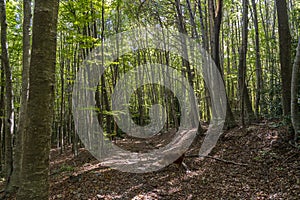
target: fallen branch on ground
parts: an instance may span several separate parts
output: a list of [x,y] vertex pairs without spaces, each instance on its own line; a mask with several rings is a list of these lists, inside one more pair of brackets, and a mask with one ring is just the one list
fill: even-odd
[[248,164],[235,162],[233,161],[223,159],[207,155],[208,156],[196,155],[188,155],[185,157],[198,157],[214,159],[215,160],[226,163],[231,164],[243,166],[248,166]]

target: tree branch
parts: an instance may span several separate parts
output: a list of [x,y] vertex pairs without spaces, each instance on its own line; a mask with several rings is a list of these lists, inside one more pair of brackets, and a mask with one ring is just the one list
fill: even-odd
[[196,155],[186,155],[186,157],[192,157],[207,158],[213,159],[215,160],[229,164],[231,164],[243,166],[248,166],[248,164],[235,162],[233,161],[223,159],[207,155],[208,156]]

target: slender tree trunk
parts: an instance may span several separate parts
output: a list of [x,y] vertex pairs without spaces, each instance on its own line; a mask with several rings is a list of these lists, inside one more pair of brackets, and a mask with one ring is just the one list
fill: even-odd
[[283,114],[284,116],[288,116],[290,115],[291,107],[291,82],[292,74],[291,53],[291,36],[289,27],[289,23],[287,9],[287,5],[285,0],[276,0],[276,4],[278,19],[279,32],[280,52],[281,77],[282,87],[282,96]]
[[25,126],[26,116],[27,105],[28,95],[29,77],[30,57],[30,31],[31,11],[31,0],[23,0],[23,16],[24,14],[23,23],[23,56],[22,63],[23,67],[22,74],[22,86],[20,102],[20,108],[19,115],[18,128],[16,136],[16,142],[13,161],[14,160],[13,172],[11,179],[11,186],[13,187],[11,192],[15,192],[20,186],[21,181],[20,180],[20,175],[22,159],[23,139],[23,135]]
[[29,79],[29,96],[27,110],[27,122],[25,126],[24,136],[23,155],[21,176],[22,184],[17,194],[17,200],[23,200],[27,199],[34,200],[48,200],[49,190],[49,164],[50,142],[52,129],[54,97],[55,75],[56,53],[56,38],[57,26],[58,4],[58,0],[36,0],[35,3],[33,23],[32,53],[30,66]]
[[[104,107],[105,105],[105,110],[109,112],[111,109],[109,102],[108,91],[106,85],[105,78],[102,74],[101,79],[101,91],[102,103]],[[105,2],[106,1],[102,0],[101,19],[102,24],[101,31],[101,38],[102,44],[104,44],[105,24]],[[112,128],[112,116],[109,114],[107,114],[106,117],[106,129],[107,133],[111,134]],[[100,55],[104,55],[104,48],[101,48],[102,54]],[[102,66],[104,66],[104,61],[102,58]]]
[[208,42],[207,31],[205,27],[205,23],[203,17],[203,10],[201,5],[201,1],[199,0],[198,0],[197,5],[198,3],[198,8],[199,14],[200,20],[199,18],[200,22],[201,34],[203,49],[204,48],[207,52],[209,48]]
[[[209,52],[209,42],[207,34],[207,29],[205,28],[205,24],[203,14],[203,10],[201,5],[201,1],[199,0],[197,2],[199,14],[200,20],[199,18],[200,23],[201,33],[202,45],[205,51]],[[207,121],[209,121],[211,120],[210,111],[210,99],[208,90],[205,84],[205,97],[206,111],[206,115]]]
[[[222,18],[223,0],[217,0],[216,5],[216,7],[214,1],[215,0],[209,0],[208,4],[209,4],[210,25],[211,38],[210,42],[211,46],[211,51],[212,57],[222,77],[224,85],[225,85],[223,71],[221,68],[220,61],[219,52],[220,44],[220,30],[221,26]],[[226,130],[233,127],[237,125],[236,124],[227,95],[226,94],[227,102],[226,101],[227,106],[226,117],[224,126]]]
[[190,16],[190,20],[192,28],[192,36],[197,39],[199,39],[199,35],[197,29],[194,17],[194,14],[192,10],[190,0],[186,0],[187,6]]
[[239,80],[238,82],[240,98],[240,114],[242,126],[246,125],[245,124],[245,118],[244,113],[245,113],[244,109],[245,105],[244,96],[246,85],[245,87],[246,65],[246,55],[247,47],[248,27],[248,16],[247,18],[248,12],[248,5],[247,0],[243,0],[243,15],[242,19],[243,23],[242,32],[242,45],[239,50],[239,63],[238,74]]
[[261,92],[263,88],[262,81],[262,70],[261,61],[260,50],[259,31],[258,25],[257,10],[256,4],[255,0],[252,0],[253,14],[253,18],[255,30],[255,43],[256,61],[256,90],[255,109],[255,113],[258,118],[260,113],[260,108]]
[[299,87],[300,71],[300,37],[299,39],[297,49],[297,51],[293,67],[292,75],[291,88],[291,118],[295,133],[294,138],[294,142],[297,143],[298,138],[300,134],[300,110],[298,101],[298,97],[300,86]]
[[4,148],[3,150],[5,139],[3,138],[4,126],[5,121],[3,118],[5,110],[5,101],[4,97],[5,89],[5,79],[4,68],[2,64],[0,68],[1,69],[1,73],[0,74],[1,78],[0,93],[0,118],[1,116],[0,123],[0,159],[0,167],[1,171],[2,171],[4,167],[4,162],[3,164],[4,159],[1,159],[5,157],[4,154]]
[[[201,4],[202,3],[198,2],[198,7],[200,15],[200,21],[202,33],[202,45],[205,50],[208,51],[207,39],[206,32],[203,22],[203,18]],[[190,15],[190,21],[193,28],[193,36],[196,40],[201,39],[198,37],[200,37],[198,33],[197,28],[191,6],[190,0],[186,0],[187,5]],[[210,113],[210,108],[211,106],[210,101],[210,97],[207,86],[206,85],[204,81],[205,89],[205,96],[208,96],[205,99],[207,105],[206,108],[207,119],[209,122],[211,118]]]
[[[72,81],[72,83],[70,83],[70,89],[69,98],[70,96],[69,102],[69,106],[70,124],[71,128],[72,132],[71,131],[72,137],[73,146],[72,144],[72,150],[75,156],[78,156],[78,137],[74,127],[74,119],[72,113],[72,98],[73,88],[74,84],[73,83],[75,79],[77,69],[78,61],[78,45],[76,44],[75,46],[73,58],[73,65],[72,67],[73,75],[71,79]],[[96,93],[95,95],[97,95]]]
[[8,51],[7,37],[7,33],[6,10],[6,0],[0,0],[1,25],[1,41],[2,59],[2,63],[4,67],[5,76],[6,80],[5,79],[6,88],[5,86],[6,91],[5,96],[6,107],[5,118],[5,128],[4,132],[5,136],[5,172],[7,180],[7,186],[10,186],[10,180],[13,168],[13,158],[12,139],[14,124],[13,100],[12,79],[11,69],[10,67]]
[[[175,4],[177,15],[178,24],[178,28],[179,32],[183,34],[187,34],[186,28],[184,24],[184,20],[183,18],[182,11],[180,3],[180,0],[175,0]],[[196,103],[195,98],[191,98],[193,97],[192,93],[195,91],[189,91],[190,93],[191,100],[192,106],[191,104],[192,112],[192,123],[195,123],[193,122],[198,121],[199,122],[198,127],[198,133],[203,133],[203,129],[200,124],[199,119],[199,113],[196,113]],[[184,59],[182,59],[182,66],[185,66],[186,68],[188,79],[189,83],[191,88],[194,89],[193,83],[193,79],[189,62]],[[182,46],[184,54],[186,54],[185,57],[188,58],[188,52],[186,42],[184,38],[182,38]],[[193,124],[192,124],[193,126],[197,124]],[[194,31],[196,30],[195,28]]]
[[[64,79],[65,63],[65,59],[62,52],[61,52],[60,53],[60,78],[61,84],[60,93],[61,91],[60,98],[61,96],[60,103],[60,109],[59,114],[60,112],[59,121],[59,139],[60,153],[62,154],[64,151],[64,147],[65,143],[64,139],[65,135],[64,128],[64,114],[65,96],[65,86],[64,88],[65,83]],[[62,51],[63,47],[63,39],[61,39],[61,50]],[[63,36],[60,37],[63,38]]]
[[241,116],[241,121],[243,126],[245,125],[245,121],[244,110],[246,110],[248,116],[247,117],[250,122],[253,120],[254,116],[251,103],[249,96],[248,89],[246,83],[246,64],[247,56],[248,36],[248,11],[249,1],[247,0],[243,0],[243,13],[242,40],[242,45],[240,48],[239,69],[239,84],[240,96],[240,100],[241,108],[240,106]]

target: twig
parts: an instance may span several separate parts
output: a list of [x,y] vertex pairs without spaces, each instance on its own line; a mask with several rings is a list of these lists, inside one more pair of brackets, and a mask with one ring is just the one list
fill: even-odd
[[290,159],[297,155],[298,154],[293,154],[289,156],[281,162],[281,164],[285,163]]
[[218,161],[230,164],[238,165],[243,166],[248,166],[248,164],[235,162],[233,161],[223,159],[214,157],[212,156],[206,155],[208,156],[196,155],[188,155],[185,157],[200,157],[213,159]]
[[207,156],[209,155],[205,156],[201,156],[204,157],[214,159],[218,161],[220,161],[226,163],[237,165],[244,166],[248,166],[248,164],[235,162],[233,161],[223,159],[214,157],[212,156]]
[[296,150],[300,150],[300,144],[297,144],[297,142],[294,142],[295,144],[292,143],[292,141],[290,141],[287,143],[296,149]]

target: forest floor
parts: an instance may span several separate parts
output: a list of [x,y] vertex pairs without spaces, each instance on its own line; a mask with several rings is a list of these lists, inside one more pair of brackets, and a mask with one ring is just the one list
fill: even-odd
[[[185,200],[200,199],[198,200],[211,199],[300,199],[300,151],[288,143],[290,137],[287,128],[276,122],[263,121],[243,129],[237,128],[227,131],[222,135],[217,144],[208,157],[203,160],[195,157],[186,157],[184,161],[190,169],[189,173],[172,164],[156,172],[141,174],[125,173],[102,166],[87,150],[80,149],[79,156],[74,157],[69,147],[61,156],[59,149],[51,149],[51,170],[50,181],[51,185],[50,194],[50,199],[74,199],[78,200],[91,199],[117,199],[124,200],[128,199],[139,200],[164,199]],[[132,150],[147,149],[147,144],[152,144],[158,141],[147,141],[147,143],[133,142],[132,138],[125,138],[116,142],[121,146]],[[193,144],[187,155],[197,153],[202,142],[203,138]],[[161,134],[164,141],[168,141],[173,134]]]

